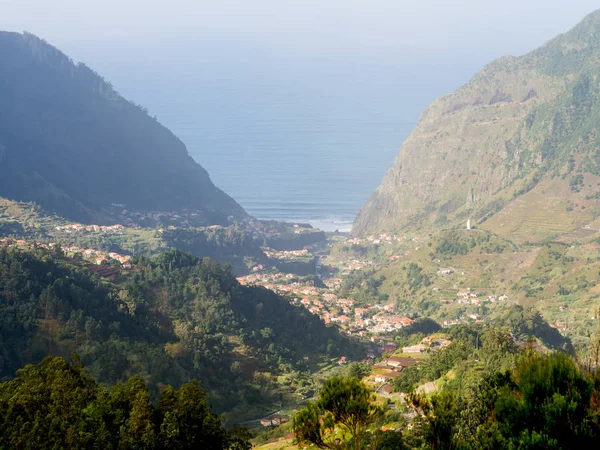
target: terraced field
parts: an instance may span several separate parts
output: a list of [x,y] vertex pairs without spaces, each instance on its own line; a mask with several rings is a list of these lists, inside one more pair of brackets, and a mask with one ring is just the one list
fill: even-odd
[[600,211],[596,201],[586,200],[579,194],[571,193],[565,181],[559,189],[554,186],[550,187],[548,183],[541,183],[533,190],[514,200],[479,227],[519,244],[530,242],[541,242],[553,239],[565,234],[577,232],[597,218]]

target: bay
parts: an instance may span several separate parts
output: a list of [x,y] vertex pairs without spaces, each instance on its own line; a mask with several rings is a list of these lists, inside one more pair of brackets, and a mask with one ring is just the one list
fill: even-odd
[[255,65],[239,61],[226,66],[213,64],[209,61],[191,62],[181,65],[135,67],[123,60],[106,66],[102,71],[123,95],[143,105],[185,143],[191,156],[208,171],[214,183],[240,203],[250,214],[258,218],[310,223],[314,226],[329,231],[348,231],[357,214],[393,163],[401,144],[409,135],[432,95],[427,86],[412,86],[405,81],[412,78],[411,73],[399,78],[398,62],[391,69],[388,64],[359,61],[324,61],[292,64],[289,59],[280,66],[273,60],[258,60]]

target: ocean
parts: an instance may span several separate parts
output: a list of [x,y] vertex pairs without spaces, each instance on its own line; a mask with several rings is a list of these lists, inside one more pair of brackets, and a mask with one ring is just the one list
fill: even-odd
[[180,112],[174,117],[165,119],[187,146],[192,157],[207,169],[214,183],[234,198],[252,215],[261,219],[307,222],[318,228],[328,231],[348,231],[360,208],[378,185],[397,154],[399,145],[410,132],[415,124],[394,122],[392,117],[371,113],[366,118],[342,107],[339,111],[318,116],[307,114],[301,98],[288,95],[284,98],[261,98],[224,111],[224,116],[198,127],[194,119],[198,114],[192,110]]
[[205,60],[202,65],[192,61],[182,65],[170,64],[142,67],[124,62],[102,68],[101,72],[125,97],[143,105],[185,143],[191,156],[208,171],[214,183],[240,203],[250,214],[258,218],[309,223],[326,231],[348,231],[361,207],[380,183],[433,94],[416,88],[400,77],[398,67],[353,60],[285,63],[254,58],[252,64],[236,61],[225,67]]

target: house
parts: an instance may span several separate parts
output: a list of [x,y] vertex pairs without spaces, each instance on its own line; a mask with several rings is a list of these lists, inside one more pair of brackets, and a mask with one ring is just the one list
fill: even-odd
[[408,326],[412,324],[413,324],[414,321],[411,319],[407,317],[405,317],[400,319],[400,324],[401,322],[402,326]]
[[274,425],[275,427],[281,425],[281,419],[279,418],[273,418],[271,422],[273,427]]
[[341,365],[347,364],[348,361],[346,357],[344,356],[343,356],[339,359],[338,364]]
[[408,357],[398,357],[395,356],[388,358],[387,362],[386,360],[387,365],[395,367],[400,367],[404,368],[406,367],[410,367],[416,364],[417,364],[418,361],[412,358]]
[[392,386],[389,384],[384,384],[386,385],[382,386],[381,391],[383,394],[387,394],[388,395],[392,394],[394,390]]
[[392,367],[385,363],[377,363],[373,365],[374,370],[375,369],[391,369]]
[[387,353],[392,353],[397,349],[397,345],[396,344],[392,342],[388,342],[385,346],[384,348],[384,352]]
[[441,276],[447,276],[452,275],[455,271],[454,269],[450,268],[440,268],[438,271],[438,275]]
[[358,318],[363,318],[365,314],[369,311],[367,308],[356,308],[355,311],[355,317]]
[[404,347],[402,350],[403,353],[421,353],[425,351],[427,347],[423,344],[419,344],[412,346],[408,347]]
[[271,420],[267,419],[262,419],[261,421],[260,419],[260,424],[264,427],[269,427],[273,425]]
[[402,375],[398,372],[391,372],[389,373],[375,375],[375,382],[380,383],[386,383]]

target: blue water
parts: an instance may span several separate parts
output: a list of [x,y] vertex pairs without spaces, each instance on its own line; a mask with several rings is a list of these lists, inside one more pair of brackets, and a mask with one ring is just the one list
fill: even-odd
[[426,105],[441,92],[429,91],[427,86],[414,84],[414,74],[403,73],[401,60],[391,65],[382,61],[368,62],[353,59],[337,61],[286,61],[280,64],[267,58],[249,57],[223,65],[224,56],[218,55],[213,59],[206,57],[202,62],[177,59],[170,63],[141,65],[126,60],[114,61],[98,69],[125,96],[143,105],[182,140],[195,160],[207,169],[214,183],[238,201],[249,213],[258,218],[308,222],[324,230],[348,230],[361,207],[381,181],[386,171],[392,164],[404,139],[409,135]]

